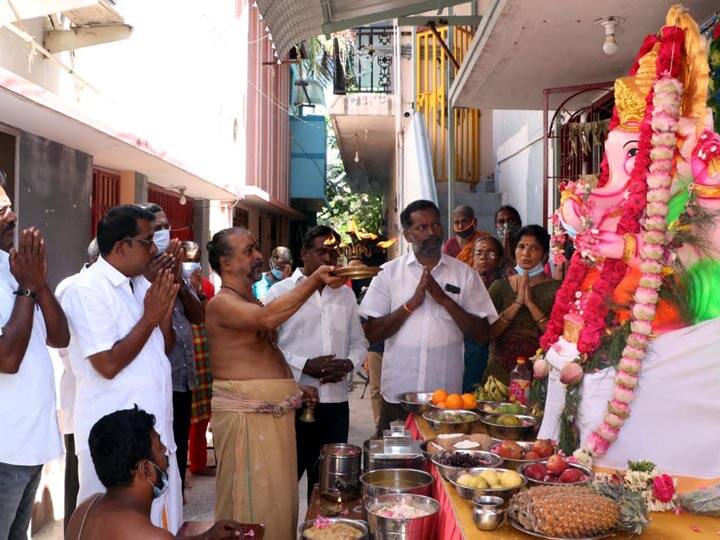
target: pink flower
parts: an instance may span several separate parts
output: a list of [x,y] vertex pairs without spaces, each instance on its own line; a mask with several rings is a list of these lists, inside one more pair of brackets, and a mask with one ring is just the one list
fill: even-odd
[[667,503],[671,501],[675,493],[674,483],[672,477],[666,474],[662,474],[653,478],[652,485],[653,495],[659,502]]

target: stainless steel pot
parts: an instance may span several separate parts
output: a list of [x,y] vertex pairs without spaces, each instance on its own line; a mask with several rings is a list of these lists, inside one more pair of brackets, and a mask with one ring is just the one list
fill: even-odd
[[382,469],[364,473],[360,477],[361,488],[363,499],[374,498],[382,495],[406,493],[422,495],[429,495],[433,480],[432,476],[426,472],[418,470],[408,469]]
[[343,501],[355,499],[359,494],[359,479],[362,451],[358,446],[338,443],[321,446],[319,482],[320,495],[331,500],[339,500]]
[[[394,495],[384,495],[368,501],[366,505],[369,526],[375,540],[433,540],[434,536],[437,514],[440,506],[437,500],[425,496],[410,494],[396,494]],[[421,517],[411,518],[397,518],[383,517],[377,513],[382,507],[401,503],[408,504],[427,513]]]
[[398,454],[396,455],[384,453],[384,443],[382,439],[368,439],[363,446],[363,472],[367,472],[382,469],[409,469],[424,470],[424,465],[425,459],[421,452],[410,454]]

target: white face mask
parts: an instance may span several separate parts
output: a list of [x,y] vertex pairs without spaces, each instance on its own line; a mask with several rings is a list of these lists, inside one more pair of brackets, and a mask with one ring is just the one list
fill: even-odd
[[168,249],[170,241],[170,229],[160,229],[154,233],[153,237],[153,241],[157,248],[157,254],[159,255],[163,253]]
[[192,274],[201,269],[201,264],[198,262],[182,262],[182,277],[186,280],[188,280]]

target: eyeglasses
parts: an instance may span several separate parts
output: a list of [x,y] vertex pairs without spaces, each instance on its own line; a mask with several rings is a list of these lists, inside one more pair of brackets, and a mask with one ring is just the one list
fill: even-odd
[[134,241],[136,241],[142,244],[146,249],[150,249],[154,242],[152,239],[143,239],[132,237],[128,237],[121,240],[131,243]]

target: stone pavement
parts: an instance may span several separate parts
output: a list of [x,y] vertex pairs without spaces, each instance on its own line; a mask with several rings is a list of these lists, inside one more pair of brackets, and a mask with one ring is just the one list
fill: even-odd
[[[184,517],[186,521],[213,521],[215,477],[196,476],[188,475],[191,488],[186,490],[187,503],[184,508]],[[373,434],[374,430],[370,405],[369,388],[365,393],[365,398],[361,399],[364,383],[362,379],[356,375],[352,391],[350,395],[350,423],[349,442],[362,447],[363,442]],[[55,521],[46,526],[31,537],[35,540],[62,540],[62,521]],[[303,521],[306,511],[306,477],[303,477],[298,487],[300,504],[299,515],[299,520]],[[211,465],[215,463],[213,452],[209,449],[208,464]]]

